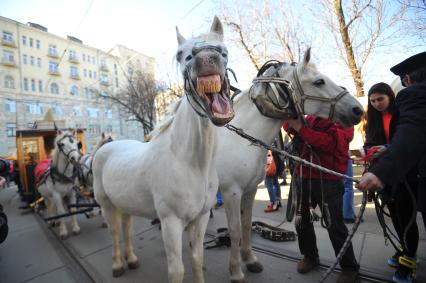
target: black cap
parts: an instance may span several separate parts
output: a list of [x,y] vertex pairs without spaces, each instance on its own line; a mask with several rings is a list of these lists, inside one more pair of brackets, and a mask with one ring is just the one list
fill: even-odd
[[401,77],[405,77],[403,76],[423,67],[426,67],[426,52],[422,52],[420,53],[412,56],[408,58],[396,65],[391,68],[390,71],[397,75]]

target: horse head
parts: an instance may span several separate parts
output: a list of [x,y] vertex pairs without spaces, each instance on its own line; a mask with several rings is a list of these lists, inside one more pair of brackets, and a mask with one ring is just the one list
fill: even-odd
[[266,116],[281,119],[295,118],[298,116],[306,114],[312,114],[338,122],[344,127],[352,126],[359,123],[362,118],[364,112],[360,103],[344,88],[339,86],[326,76],[319,72],[310,61],[311,54],[310,49],[307,49],[302,64],[296,65],[275,61],[266,63],[259,71],[257,78],[254,79],[252,87],[250,91],[250,96],[260,111]]
[[199,115],[208,117],[216,125],[221,126],[227,123],[234,117],[234,113],[230,98],[230,85],[226,73],[226,68],[228,61],[228,52],[226,47],[223,42],[223,26],[219,19],[215,16],[210,32],[198,36],[187,40],[182,36],[176,27],[178,46],[176,57],[185,80],[185,92],[194,109]]
[[79,149],[79,142],[77,138],[75,136],[75,131],[67,131],[63,132],[59,130],[58,129],[57,135],[55,139],[55,149],[57,152],[57,154],[61,154],[70,162],[74,164],[78,161],[80,156]]

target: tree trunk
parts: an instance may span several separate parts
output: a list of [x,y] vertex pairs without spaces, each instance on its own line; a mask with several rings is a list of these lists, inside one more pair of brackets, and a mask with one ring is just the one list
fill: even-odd
[[356,97],[360,97],[364,96],[363,83],[361,77],[361,71],[358,67],[356,63],[351,40],[349,36],[348,31],[349,26],[346,24],[343,10],[341,0],[334,0],[334,6],[339,25],[339,32],[341,36],[347,58],[348,65],[356,88]]

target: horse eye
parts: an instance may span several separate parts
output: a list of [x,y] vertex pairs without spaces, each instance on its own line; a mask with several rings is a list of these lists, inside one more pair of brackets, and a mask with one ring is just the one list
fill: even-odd
[[222,57],[227,58],[228,54],[226,53],[222,53]]
[[63,145],[64,147],[64,143],[58,143],[58,146],[62,147]]
[[179,51],[176,56],[177,61],[180,62],[182,59],[182,53],[184,52],[180,51]]
[[186,62],[190,61],[193,57],[192,55],[188,55],[185,59]]
[[314,84],[316,86],[324,85],[325,83],[326,82],[322,79],[319,79],[315,81]]

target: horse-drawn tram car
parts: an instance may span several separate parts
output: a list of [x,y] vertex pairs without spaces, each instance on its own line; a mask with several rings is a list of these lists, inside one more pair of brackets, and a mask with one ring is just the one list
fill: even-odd
[[[45,119],[34,122],[32,128],[22,129],[16,131],[17,158],[20,174],[22,189],[21,193],[23,201],[31,202],[35,200],[37,196],[35,170],[36,166],[42,161],[50,158],[51,153],[54,148],[54,141],[59,130],[67,130],[64,120],[53,120],[50,115],[47,114]],[[84,129],[77,129],[75,130],[77,138],[81,144],[80,153],[85,154],[86,152],[86,147],[85,142]]]

